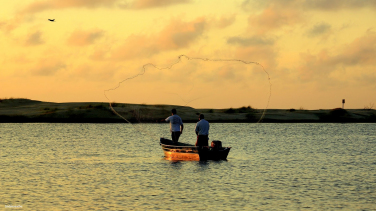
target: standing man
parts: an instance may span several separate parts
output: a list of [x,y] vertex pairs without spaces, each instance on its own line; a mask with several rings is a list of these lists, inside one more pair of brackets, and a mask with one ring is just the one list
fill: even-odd
[[176,145],[178,141],[181,134],[182,134],[184,126],[183,125],[182,119],[176,114],[177,112],[175,108],[171,110],[172,113],[173,114],[165,119],[166,122],[170,122],[170,128],[172,140]]
[[199,117],[200,122],[197,122],[196,126],[195,131],[197,135],[197,140],[195,146],[208,146],[208,140],[209,126],[209,122],[204,119],[204,114],[200,114]]

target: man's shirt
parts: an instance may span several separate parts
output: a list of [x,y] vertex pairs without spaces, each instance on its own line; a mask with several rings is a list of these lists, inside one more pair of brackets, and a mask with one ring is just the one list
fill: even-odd
[[209,122],[204,119],[202,119],[198,122],[197,122],[195,131],[198,132],[198,135],[208,135],[209,131]]
[[182,119],[177,115],[176,114],[171,116],[170,116],[164,120],[167,122],[170,122],[170,128],[171,132],[176,132],[180,131],[180,126],[183,125]]

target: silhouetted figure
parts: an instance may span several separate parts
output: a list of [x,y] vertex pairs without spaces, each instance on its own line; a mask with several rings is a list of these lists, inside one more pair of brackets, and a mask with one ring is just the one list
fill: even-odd
[[184,126],[182,120],[177,114],[177,112],[175,108],[171,110],[172,115],[168,117],[164,120],[161,121],[171,122],[170,123],[170,128],[172,140],[175,143],[173,144],[177,144],[180,136],[182,134]]
[[208,146],[208,142],[209,138],[208,139],[209,129],[209,122],[204,119],[204,114],[200,114],[199,116],[199,120],[201,120],[196,124],[195,131],[197,136],[197,140],[195,146]]
[[56,20],[54,19],[48,19],[49,21],[54,22]]

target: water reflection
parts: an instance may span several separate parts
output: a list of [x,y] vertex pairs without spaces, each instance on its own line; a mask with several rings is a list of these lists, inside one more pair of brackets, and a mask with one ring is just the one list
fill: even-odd
[[[222,141],[227,145],[234,147],[226,160],[216,161],[186,161],[165,159],[163,151],[156,140],[149,140],[138,136],[128,125],[110,124],[0,124],[2,155],[0,161],[0,178],[1,184],[0,195],[3,205],[19,205],[26,210],[216,210],[361,210],[374,210],[376,195],[376,162],[376,139],[375,124],[226,124],[226,128],[232,130],[240,127],[239,133]],[[148,129],[156,133],[163,131],[159,125],[149,125]],[[225,133],[213,123],[213,134]],[[186,124],[187,130],[194,129],[194,124]]]
[[170,166],[174,168],[175,169],[180,169],[183,165],[182,161],[174,160],[169,160],[169,162]]

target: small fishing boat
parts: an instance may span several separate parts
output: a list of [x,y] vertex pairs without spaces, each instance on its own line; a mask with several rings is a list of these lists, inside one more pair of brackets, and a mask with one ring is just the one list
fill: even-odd
[[170,139],[160,138],[160,144],[167,160],[191,160],[195,161],[206,160],[226,160],[231,147],[222,147],[221,141],[212,141],[211,146],[196,146],[184,143],[178,142],[178,144],[174,144]]

